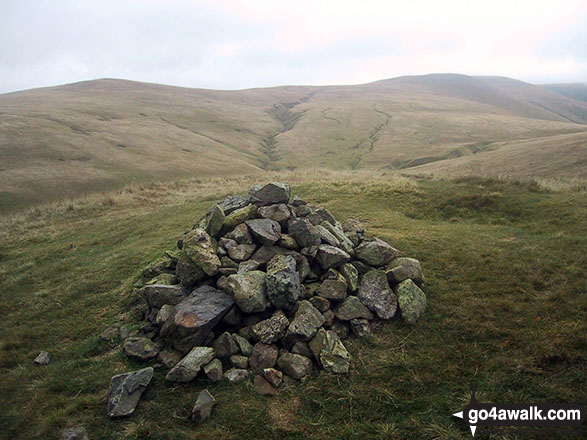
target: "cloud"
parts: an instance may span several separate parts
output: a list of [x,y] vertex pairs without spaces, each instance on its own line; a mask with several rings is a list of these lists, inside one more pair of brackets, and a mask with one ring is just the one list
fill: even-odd
[[286,2],[276,1],[192,0],[67,0],[56,2],[45,0],[3,0],[3,24],[0,28],[0,92],[105,77],[115,77],[196,87],[239,88],[285,84],[321,84],[365,82],[399,75],[449,71],[470,74],[499,74],[532,81],[567,80],[586,80],[586,59],[587,4],[573,0],[553,2],[497,0],[491,2],[447,1],[379,1],[343,2],[330,0]]

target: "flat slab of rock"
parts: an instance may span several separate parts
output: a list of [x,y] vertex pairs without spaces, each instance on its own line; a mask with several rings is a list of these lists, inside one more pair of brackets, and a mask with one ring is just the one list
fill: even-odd
[[234,305],[234,299],[227,293],[209,286],[204,286],[195,290],[186,298],[176,305],[174,311],[161,329],[161,336],[172,344],[179,351],[186,352],[195,346],[201,345],[206,339],[212,329]]
[[253,219],[245,222],[254,238],[258,240],[261,244],[272,245],[280,239],[281,235],[281,228],[279,223],[271,219],[266,218],[262,219]]
[[375,238],[363,241],[355,250],[357,258],[369,265],[375,267],[380,267],[390,262],[391,260],[400,256],[401,252],[380,239]]
[[281,355],[277,360],[277,364],[283,373],[295,379],[300,379],[312,372],[312,361],[307,357],[297,354],[286,352]]
[[287,330],[285,338],[293,345],[296,341],[308,341],[315,335],[317,330],[324,324],[324,317],[308,300],[303,300],[299,302],[298,309]]
[[266,206],[258,208],[258,213],[261,217],[271,219],[277,222],[281,225],[285,225],[291,214],[286,204],[276,204],[274,205]]
[[286,204],[290,201],[291,189],[288,184],[276,182],[271,182],[263,186],[259,184],[252,186],[249,192],[249,201],[258,206],[277,204],[281,203]]
[[391,319],[395,314],[397,310],[397,297],[390,289],[385,272],[374,269],[362,276],[358,291],[358,296],[361,302],[370,310],[378,315],[382,319]]
[[213,347],[195,347],[170,370],[166,376],[166,380],[173,382],[188,382],[194,379],[202,367],[212,361],[215,355]]
[[216,402],[215,398],[210,394],[208,390],[203,390],[198,396],[198,397],[193,408],[191,418],[194,422],[198,423],[203,421],[210,417],[213,408]]
[[274,387],[265,379],[261,375],[256,375],[253,381],[253,385],[255,392],[261,395],[274,395],[276,392]]
[[297,219],[289,222],[289,227],[288,231],[291,236],[293,236],[298,245],[303,248],[306,247],[319,246],[322,240],[319,231],[307,219],[303,218],[304,219]]
[[41,351],[34,360],[33,362],[38,365],[46,365],[50,363],[50,355],[49,353],[45,351]]
[[170,285],[154,284],[144,286],[139,292],[149,305],[150,307],[159,309],[164,305],[175,305],[182,301],[186,296],[187,292],[183,287],[175,285]]
[[154,342],[150,339],[145,337],[129,337],[124,340],[122,350],[127,356],[141,360],[148,360],[157,356],[161,349],[161,345]]
[[296,262],[293,256],[289,255],[276,255],[267,263],[267,276],[266,281],[268,298],[275,307],[286,310],[293,310],[300,296],[300,279],[299,274],[296,269]]
[[336,374],[343,374],[349,372],[350,368],[351,357],[337,334],[333,331],[327,331],[324,342],[320,352],[320,360],[323,367],[328,372]]
[[396,286],[395,290],[398,300],[401,316],[406,323],[413,325],[417,322],[425,310],[427,305],[427,300],[424,293],[411,279],[407,279]]
[[373,315],[369,310],[356,296],[348,296],[342,303],[338,305],[334,311],[337,318],[344,321],[349,321],[353,319],[360,318],[371,320],[375,317]]
[[328,245],[320,245],[317,252],[316,259],[320,265],[325,271],[332,267],[336,267],[350,261],[351,257],[347,252],[334,246]]
[[140,370],[113,376],[110,383],[110,388],[107,409],[108,416],[112,418],[132,415],[143,393],[149,384],[153,376],[154,372],[153,368],[149,367]]

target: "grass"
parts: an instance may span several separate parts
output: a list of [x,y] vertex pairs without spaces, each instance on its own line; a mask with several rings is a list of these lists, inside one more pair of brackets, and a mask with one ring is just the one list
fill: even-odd
[[[256,395],[248,385],[214,385],[198,380],[187,385],[170,385],[164,381],[165,371],[159,369],[132,418],[112,421],[105,415],[109,377],[145,365],[125,358],[117,341],[103,342],[97,336],[111,324],[140,325],[132,311],[132,288],[143,266],[174,245],[176,238],[218,198],[230,192],[243,190],[259,176],[136,187],[49,207],[5,219],[0,227],[0,384],[0,438],[31,439],[59,438],[62,428],[83,423],[92,439],[323,438],[470,439],[469,428],[449,414],[461,409],[469,399],[469,383],[477,384],[479,401],[512,402],[585,402],[587,363],[586,285],[587,211],[584,192],[566,189],[555,191],[536,185],[488,179],[438,180],[394,177],[383,173],[318,171],[305,175],[287,172],[280,177],[293,183],[296,194],[330,209],[338,218],[357,217],[366,223],[368,230],[422,261],[427,279],[428,311],[414,328],[398,322],[378,323],[372,338],[347,340],[355,365],[349,376],[335,377],[324,373],[303,385],[285,389],[272,399]],[[195,427],[187,418],[198,392],[207,387],[219,401],[209,422]],[[482,427],[477,438],[498,439],[528,439],[528,431]],[[32,360],[41,349],[52,353],[49,366],[34,366]],[[276,179],[277,174],[268,173],[262,180]],[[585,424],[576,435],[587,435]]]

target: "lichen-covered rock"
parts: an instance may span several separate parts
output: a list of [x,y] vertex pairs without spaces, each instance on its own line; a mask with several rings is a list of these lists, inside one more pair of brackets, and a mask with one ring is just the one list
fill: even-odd
[[266,280],[267,276],[263,271],[253,270],[248,272],[236,274],[228,277],[228,286],[229,290],[233,295],[235,301],[241,311],[245,313],[254,313],[264,311],[268,305],[268,301],[266,293]]
[[220,260],[214,249],[214,245],[211,238],[203,228],[197,228],[192,231],[184,238],[182,252],[191,259],[193,263],[203,271],[207,276],[213,276],[218,273],[218,269],[221,265]]
[[245,356],[249,357],[251,355],[252,351],[252,346],[248,340],[240,335],[236,334],[231,335],[239,348],[240,352]]
[[291,215],[289,208],[284,204],[275,204],[273,205],[265,206],[258,208],[258,213],[261,217],[270,219],[275,221],[279,223],[280,225],[285,226]]
[[330,308],[331,304],[329,300],[320,296],[314,296],[309,299],[309,300],[312,305],[322,313],[326,312]]
[[307,219],[303,218],[290,221],[288,227],[288,233],[293,236],[301,248],[307,247],[318,246],[321,244],[321,237],[319,231]]
[[248,361],[249,361],[248,357],[241,355],[231,355],[229,359],[230,365],[231,365],[236,368],[245,369],[248,367]]
[[175,274],[181,285],[190,288],[196,285],[200,281],[206,278],[205,272],[198,266],[182,251],[180,255],[177,263],[176,270]]
[[341,227],[327,221],[323,221],[321,224],[325,229],[329,231],[332,235],[336,237],[339,242],[339,247],[350,255],[354,255],[354,246],[352,242],[344,233]]
[[286,332],[285,339],[292,344],[298,341],[308,341],[314,336],[316,332],[324,323],[324,318],[320,312],[307,300],[301,300],[299,304],[297,311]]
[[371,320],[375,317],[373,315],[369,310],[356,296],[349,296],[333,310],[337,318],[344,321],[349,321],[353,319],[360,318]]
[[390,289],[385,272],[374,269],[362,276],[358,292],[358,296],[361,302],[382,319],[390,319],[395,315],[397,308],[397,297]]
[[309,347],[308,342],[298,341],[293,346],[291,350],[292,353],[301,355],[310,358],[314,357],[313,356],[313,354]]
[[279,351],[276,345],[270,344],[265,344],[261,342],[257,342],[254,346],[250,357],[249,358],[249,364],[251,368],[258,369],[272,368],[276,363]]
[[389,283],[395,284],[400,283],[408,279],[410,279],[420,287],[425,281],[419,260],[412,258],[400,257],[394,259],[390,262],[385,270]]
[[174,306],[183,300],[186,296],[187,292],[183,287],[179,286],[163,285],[153,284],[144,286],[138,293],[143,297],[150,307],[159,309],[165,305],[170,305]]
[[264,369],[263,370],[263,376],[272,386],[276,388],[280,386],[282,382],[283,378],[283,373],[280,371],[273,368],[266,368]]
[[401,316],[405,322],[412,325],[417,322],[425,310],[427,305],[426,297],[424,293],[411,279],[407,279],[396,286],[395,290],[398,300]]
[[368,320],[363,318],[359,318],[355,319],[351,319],[350,322],[351,330],[354,335],[358,337],[365,337],[371,333],[371,328],[370,324]]
[[274,343],[283,337],[289,325],[289,321],[283,313],[284,312],[279,311],[269,318],[261,321],[255,324],[251,327],[251,334],[255,340],[268,344]]
[[289,203],[291,192],[291,187],[287,184],[276,182],[271,182],[263,186],[259,184],[252,186],[249,192],[249,201],[258,206],[262,206],[276,204],[285,204]]
[[233,230],[239,225],[250,219],[254,218],[257,212],[257,207],[254,205],[249,205],[242,208],[234,210],[232,213],[226,216],[222,229],[223,232],[228,232]]
[[314,226],[317,230],[323,242],[329,245],[337,247],[340,246],[340,241],[330,232],[323,226],[319,224]]
[[328,270],[329,268],[336,267],[347,262],[351,259],[350,255],[341,249],[330,245],[320,245],[317,252],[316,256],[316,260],[324,270]]
[[358,270],[350,263],[346,263],[341,266],[340,272],[344,277],[347,283],[347,288],[349,293],[357,292],[356,291],[358,287],[359,275]]
[[212,381],[212,382],[216,382],[220,381],[223,375],[223,371],[222,362],[218,359],[214,359],[202,367],[202,368],[208,379]]
[[254,238],[255,239],[262,244],[271,245],[273,244],[281,238],[281,228],[278,222],[265,218],[263,219],[257,219],[247,220],[245,223],[249,229]]
[[284,234],[282,233],[280,238],[277,244],[279,247],[290,250],[299,250],[299,246],[294,237],[288,234]]
[[156,316],[155,323],[160,326],[162,326],[169,318],[173,312],[174,310],[174,306],[169,304],[164,304],[159,311]]
[[272,304],[276,307],[286,310],[293,310],[300,296],[300,279],[299,274],[296,270],[296,262],[293,256],[289,255],[276,255],[267,263],[267,295]]
[[156,359],[168,368],[171,368],[177,364],[183,357],[183,353],[175,350],[168,350],[164,349],[159,352]]
[[242,223],[233,229],[230,233],[226,234],[226,238],[234,240],[237,244],[253,244],[253,238],[246,224]]
[[319,288],[317,292],[318,295],[329,300],[340,301],[347,297],[347,284],[345,278],[338,272],[331,268],[326,275]]
[[129,337],[124,340],[123,347],[123,351],[127,356],[141,360],[148,360],[156,357],[161,349],[161,345],[154,342],[150,339],[145,337]]
[[[236,262],[239,262],[247,260],[252,256],[256,249],[256,245],[252,244],[238,244],[228,249],[228,254],[230,258]],[[238,270],[238,263],[236,267]]]
[[143,275],[146,279],[150,279],[155,277],[163,273],[170,273],[174,271],[177,260],[173,259],[166,255],[166,256],[161,257],[151,263],[147,265],[143,271]]
[[203,421],[210,417],[213,408],[216,402],[214,398],[209,392],[208,390],[203,390],[199,394],[192,411],[191,420],[198,423]]
[[356,249],[356,257],[365,263],[373,267],[379,267],[385,265],[391,261],[391,260],[400,256],[401,252],[391,246],[387,243],[377,238],[363,241]]
[[166,376],[166,381],[177,382],[188,382],[194,379],[202,367],[210,362],[215,357],[214,348],[201,346],[199,347],[195,347],[170,370]]
[[277,359],[277,364],[283,373],[295,379],[300,379],[306,376],[312,372],[312,361],[308,358],[302,355],[285,352]]
[[153,367],[148,367],[143,369],[114,376],[111,378],[107,409],[108,416],[112,418],[119,417],[128,416],[132,414],[137,406],[141,396],[149,384],[153,376],[154,372]]
[[234,305],[234,301],[232,297],[224,292],[209,286],[204,286],[195,290],[186,298],[176,305],[173,312],[161,329],[160,334],[166,340],[175,348],[183,352],[187,352],[193,347],[203,343],[213,328]]
[[239,195],[232,195],[227,197],[218,203],[218,205],[223,211],[226,217],[227,216],[236,210],[244,207],[249,205],[249,201],[241,196]]
[[331,373],[338,374],[348,373],[350,369],[350,365],[351,357],[344,345],[338,336],[334,331],[327,331],[325,337],[324,344],[320,352],[320,360],[322,365],[325,370]]
[[314,337],[309,341],[308,345],[316,361],[320,366],[320,353],[325,343],[326,339],[326,331],[324,328],[320,328],[316,333]]
[[206,227],[206,232],[212,237],[218,236],[216,235],[220,233],[225,219],[225,213],[219,205],[215,205],[211,209],[207,218]]

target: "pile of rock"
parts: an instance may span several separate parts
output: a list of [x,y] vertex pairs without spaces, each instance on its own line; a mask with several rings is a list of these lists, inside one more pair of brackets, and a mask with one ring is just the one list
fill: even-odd
[[[401,257],[399,251],[380,239],[366,236],[362,223],[351,218],[340,224],[327,209],[310,205],[296,197],[290,198],[290,186],[280,183],[252,186],[248,198],[231,196],[212,206],[204,217],[178,241],[178,249],[149,265],[144,271],[145,278],[150,280],[139,290],[147,305],[141,336],[134,336],[124,339],[123,350],[128,356],[144,360],[155,359],[170,368],[165,379],[172,382],[189,382],[201,373],[212,381],[240,382],[255,373],[254,386],[260,394],[272,394],[284,382],[304,379],[320,368],[334,374],[347,373],[351,367],[351,357],[342,341],[351,334],[362,337],[370,333],[370,321],[376,319],[389,320],[399,315],[408,324],[415,324],[426,307],[426,298],[420,287],[424,281],[419,261]],[[152,375],[152,368],[113,377],[112,389],[140,396]],[[115,404],[109,405],[110,416],[128,415],[128,408],[117,409]]]

